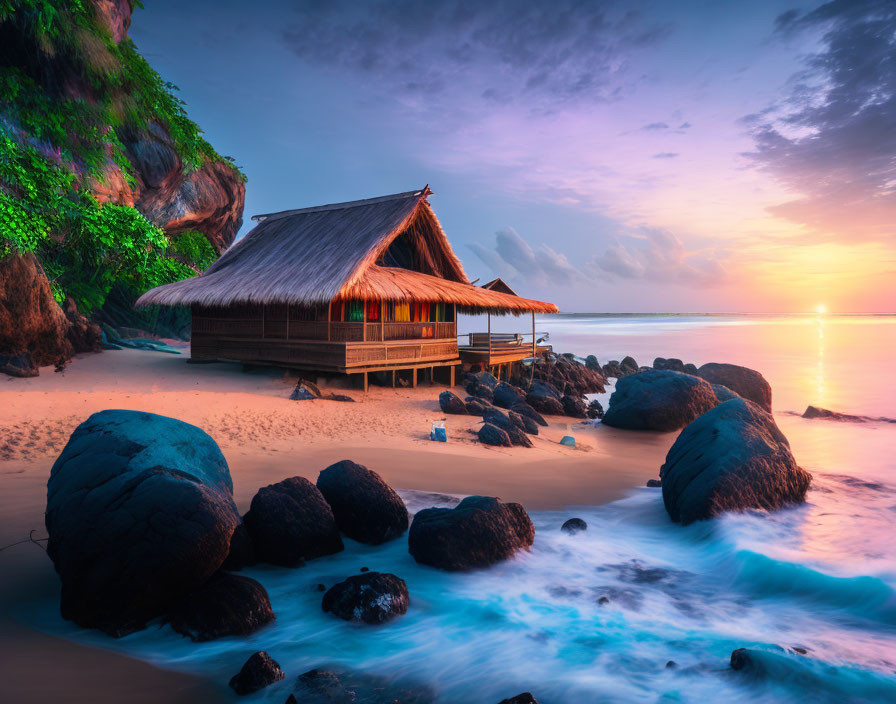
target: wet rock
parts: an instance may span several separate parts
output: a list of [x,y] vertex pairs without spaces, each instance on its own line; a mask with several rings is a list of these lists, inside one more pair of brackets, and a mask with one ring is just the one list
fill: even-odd
[[494,406],[484,399],[470,396],[466,398],[464,402],[465,407],[468,414],[480,416],[484,415],[487,410],[494,408]]
[[712,517],[725,511],[755,508],[771,510],[793,503],[803,502],[812,476],[797,465],[786,438],[777,427],[772,416],[757,405],[744,399],[734,399],[721,404],[698,418],[683,430],[669,451],[660,472],[664,502],[671,518],[685,524]]
[[234,530],[231,536],[228,555],[224,563],[222,564],[221,569],[231,571],[239,570],[247,566],[251,566],[257,564],[257,559],[254,546],[244,523],[240,522]]
[[736,398],[740,398],[740,396],[726,387],[720,384],[710,384],[713,390],[719,403]]
[[436,699],[435,693],[428,687],[392,681],[377,676],[364,673],[346,672],[323,669],[313,669],[297,677],[293,693],[286,699],[286,704],[433,704]]
[[417,562],[451,571],[466,570],[489,566],[510,557],[519,549],[527,549],[533,543],[535,530],[530,519],[521,505],[514,503],[504,503],[495,497],[471,496],[464,499],[453,509],[433,508],[422,510],[416,514],[409,532],[409,551]]
[[[812,419],[823,419],[839,421],[858,422],[865,422],[870,419],[864,416],[851,415],[832,411],[827,409],[817,407],[809,405],[801,418]],[[880,420],[890,420],[882,418]]]
[[565,415],[577,418],[587,418],[587,408],[585,400],[581,397],[569,395],[565,395],[562,399],[563,410]]
[[741,670],[747,667],[751,664],[751,659],[750,652],[745,648],[739,648],[732,651],[730,658],[730,665],[732,669]]
[[647,479],[646,486],[650,488],[658,488],[662,487],[662,481],[657,479]]
[[522,415],[510,409],[507,413],[508,418],[519,428],[526,433],[533,435],[538,435],[539,431],[537,422],[527,415]]
[[394,574],[374,572],[368,572],[364,574],[353,576],[335,585],[327,591],[322,600],[322,610],[348,621],[371,624],[379,624],[384,623],[406,613],[409,605],[409,594],[405,582]]
[[[495,408],[488,410],[483,416],[484,423],[493,425],[505,432],[513,445],[528,447],[532,447],[532,442],[526,435],[525,431],[521,428],[507,415]],[[516,418],[520,418],[516,413]]]
[[506,431],[490,423],[484,423],[478,432],[478,437],[479,441],[486,445],[497,446],[511,447],[513,444]]
[[278,663],[265,651],[259,651],[250,656],[239,672],[230,680],[229,685],[238,695],[246,695],[251,694],[285,678],[285,674]]
[[524,692],[508,699],[503,700],[498,704],[538,704],[538,702],[532,694],[528,692]]
[[493,391],[494,404],[500,407],[508,409],[518,402],[525,401],[525,395],[522,391],[511,385],[502,381],[497,385]]
[[633,373],[640,371],[640,367],[634,358],[630,356],[626,356],[620,363],[621,367],[628,370]]
[[594,355],[588,355],[586,358],[585,365],[587,369],[594,371],[601,372],[601,366],[596,356]]
[[586,409],[586,416],[590,419],[602,419],[604,415],[604,410],[601,403],[597,400],[593,400],[588,405]]
[[459,414],[464,415],[468,413],[465,403],[455,394],[450,391],[442,391],[439,396],[439,405],[443,413],[452,414]]
[[671,371],[684,372],[684,364],[681,359],[673,358],[666,359],[658,356],[653,363],[653,368],[659,370],[667,370]]
[[210,641],[221,637],[249,635],[275,619],[267,592],[259,582],[247,577],[219,571],[204,585],[174,606],[163,619],[178,633],[196,642]]
[[771,413],[772,407],[772,393],[770,385],[759,372],[748,368],[731,364],[709,363],[703,365],[697,370],[696,375],[713,384],[723,385],[745,399],[751,400],[765,410]]
[[331,508],[339,529],[350,538],[365,544],[376,545],[389,541],[403,534],[408,529],[409,521],[407,509],[399,496],[377,473],[349,460],[343,460],[323,470],[318,477],[317,486]]
[[635,375],[619,379],[602,422],[608,425],[624,429],[670,431],[683,427],[705,412],[717,405],[717,398],[709,384],[695,377],[670,371],[649,370]]
[[260,489],[253,498],[249,510],[243,519],[260,561],[283,566],[300,566],[305,560],[342,551],[343,545],[332,510],[322,494],[313,483],[301,477],[293,477]]
[[582,519],[574,517],[569,519],[562,524],[561,530],[566,533],[573,535],[581,531],[587,530],[587,523]]
[[47,491],[46,525],[49,535],[47,550],[61,579],[61,615],[84,627],[98,628],[116,637],[144,628],[146,622],[164,613],[170,606],[204,584],[219,568],[229,554],[231,537],[240,520],[232,496],[232,484],[227,464],[214,440],[198,428],[178,420],[142,412],[109,409],[88,417],[74,432],[51,470]]
[[698,369],[695,364],[691,363],[686,363],[683,368],[683,372],[692,375],[697,376]]
[[677,667],[677,663],[672,660],[668,660],[665,666],[668,669],[673,669]]

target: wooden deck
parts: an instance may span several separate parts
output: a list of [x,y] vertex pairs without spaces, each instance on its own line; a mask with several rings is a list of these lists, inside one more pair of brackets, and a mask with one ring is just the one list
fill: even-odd
[[465,336],[461,336],[461,340],[467,337],[467,344],[461,344],[458,349],[461,360],[466,365],[481,365],[484,369],[512,364],[541,354],[545,351],[551,350],[551,346],[536,343],[533,347],[532,336],[527,341],[526,336],[519,334],[483,333],[470,333]]

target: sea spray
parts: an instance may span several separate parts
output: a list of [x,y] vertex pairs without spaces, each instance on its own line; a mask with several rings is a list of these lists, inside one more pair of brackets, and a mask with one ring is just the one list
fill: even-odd
[[[448,573],[416,564],[402,539],[372,548],[347,540],[345,552],[315,560],[298,570],[266,566],[243,571],[266,586],[278,620],[254,636],[194,645],[165,628],[150,629],[115,643],[115,647],[161,665],[201,672],[223,681],[236,673],[249,651],[266,650],[284,667],[288,681],[310,668],[331,665],[434,686],[441,702],[496,702],[518,691],[531,690],[542,704],[587,700],[619,702],[692,701],[754,702],[759,690],[770,701],[790,701],[798,692],[785,679],[758,682],[729,670],[729,654],[739,647],[798,647],[831,667],[822,673],[832,688],[849,688],[859,672],[872,684],[896,667],[896,634],[891,626],[877,624],[860,608],[863,597],[879,614],[893,588],[883,577],[841,581],[802,564],[787,564],[739,546],[739,535],[780,529],[780,515],[757,512],[682,527],[668,522],[658,491],[641,488],[625,499],[605,506],[530,512],[537,531],[532,551],[488,569],[466,573]],[[318,583],[329,587],[364,567],[396,574],[406,581],[411,597],[407,614],[380,628],[344,623],[321,610]],[[457,504],[456,496],[401,491],[410,508]],[[572,515],[585,519],[589,529],[571,536],[559,528]],[[265,701],[283,702],[287,686],[280,683],[261,695]],[[40,612],[46,628],[61,628],[49,606]],[[852,701],[876,701],[862,693],[879,691],[868,685]],[[805,515],[792,511],[785,520],[796,526]],[[77,638],[100,643],[94,633],[77,632]],[[805,587],[785,588],[793,579],[803,580]],[[824,600],[825,593],[846,594]]]

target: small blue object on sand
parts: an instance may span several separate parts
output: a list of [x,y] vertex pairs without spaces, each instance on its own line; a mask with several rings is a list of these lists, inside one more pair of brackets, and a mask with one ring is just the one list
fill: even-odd
[[561,439],[560,444],[562,445],[569,446],[574,448],[576,446],[575,437],[567,435]]
[[430,438],[432,441],[447,442],[447,432],[443,421],[437,421],[432,423]]

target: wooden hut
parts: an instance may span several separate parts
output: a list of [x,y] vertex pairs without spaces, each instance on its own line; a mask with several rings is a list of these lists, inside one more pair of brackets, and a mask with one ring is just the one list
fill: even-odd
[[202,275],[149,290],[137,302],[138,306],[153,305],[190,306],[192,314],[191,357],[197,360],[222,360],[289,367],[303,370],[361,374],[366,389],[368,372],[390,370],[417,370],[423,368],[450,367],[452,381],[454,366],[460,363],[456,325],[457,313],[521,314],[557,312],[557,306],[470,284],[427,199],[432,191],[425,189],[376,198],[254,216],[257,226],[233,245]]

